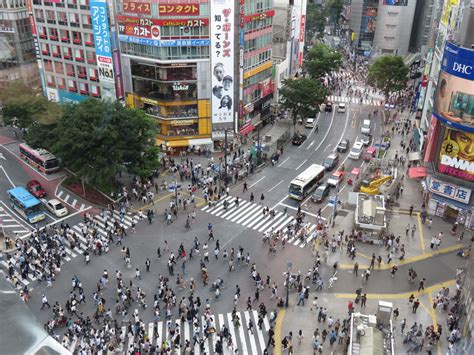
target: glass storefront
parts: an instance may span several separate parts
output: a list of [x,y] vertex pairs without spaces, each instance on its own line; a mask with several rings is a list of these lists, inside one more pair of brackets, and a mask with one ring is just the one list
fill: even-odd
[[197,86],[195,82],[184,81],[176,82],[160,82],[158,81],[134,77],[132,79],[133,89],[135,93],[145,97],[165,101],[180,101],[193,100],[197,99]]
[[176,106],[162,106],[145,103],[142,108],[145,112],[153,116],[160,118],[179,118],[198,117],[198,109],[197,104]]
[[197,80],[197,69],[196,64],[172,65],[152,64],[146,63],[142,63],[135,61],[131,60],[130,63],[131,68],[132,76],[139,77],[146,79],[161,81],[170,81]]
[[197,136],[199,133],[198,124],[198,120],[174,120],[169,122],[169,125],[167,130],[167,134],[169,137],[182,136]]

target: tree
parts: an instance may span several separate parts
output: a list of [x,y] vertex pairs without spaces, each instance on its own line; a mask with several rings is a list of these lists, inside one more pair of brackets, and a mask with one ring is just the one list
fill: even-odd
[[308,58],[305,65],[306,69],[311,77],[315,79],[319,79],[325,76],[324,75],[333,71],[337,71],[342,65],[342,55],[338,52],[332,49],[331,47],[321,43],[312,47],[308,54]]
[[284,81],[284,84],[279,93],[281,97],[281,103],[284,108],[291,110],[293,119],[293,124],[296,126],[297,117],[310,116],[319,111],[319,107],[325,100],[327,95],[327,91],[320,81],[304,78],[299,79],[288,79]]
[[116,175],[125,163],[129,170],[143,177],[148,177],[154,169],[158,168],[158,150],[155,146],[156,123],[141,111],[125,108],[119,103],[106,102],[90,99],[75,105],[66,105],[63,114],[54,129],[49,132],[39,125],[34,125],[27,136],[28,142],[37,143],[32,146],[41,146],[49,149],[60,158],[63,164],[77,174],[79,178],[87,181],[95,186],[108,191],[112,188]]
[[28,128],[35,122],[47,125],[57,122],[61,114],[61,107],[56,103],[48,101],[44,96],[35,95],[31,89],[21,82],[15,81],[9,85],[6,89],[1,91],[0,99],[4,106],[3,113],[4,123],[8,125],[14,124],[19,127],[24,128]]
[[317,32],[319,37],[322,37],[324,33],[326,22],[326,17],[324,11],[321,6],[314,3],[308,3],[306,11],[306,33],[307,33],[306,37],[310,40],[313,36],[313,34]]
[[326,9],[327,13],[331,21],[334,25],[334,28],[336,28],[336,24],[338,24],[342,10],[343,4],[344,4],[344,0],[330,0],[327,2]]
[[382,91],[385,97],[385,100],[388,100],[390,92],[394,92],[399,91],[407,87],[409,68],[405,65],[401,56],[387,55],[378,58],[369,68],[367,80],[369,84]]

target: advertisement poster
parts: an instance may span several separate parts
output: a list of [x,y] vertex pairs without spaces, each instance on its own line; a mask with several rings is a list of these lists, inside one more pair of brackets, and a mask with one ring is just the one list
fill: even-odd
[[212,95],[211,99],[212,115],[212,123],[233,123],[234,101],[234,80],[233,76],[234,70],[234,45],[233,41],[234,37],[234,0],[212,0],[211,5],[211,45]]
[[108,18],[108,10],[106,0],[95,0],[90,2],[91,20],[92,24],[97,61],[97,65],[99,74],[99,81],[101,85],[101,95],[103,98],[114,99],[116,98],[115,85],[115,79],[112,55],[112,46]]
[[461,130],[474,133],[474,51],[459,47],[447,41],[445,48],[435,96],[435,101],[433,109],[434,115],[440,120],[448,125]]
[[142,14],[148,15],[151,14],[151,6],[150,2],[140,1],[135,1],[123,0],[123,10],[125,13]]
[[392,6],[407,6],[408,2],[408,0],[383,0],[383,4],[385,5]]
[[378,9],[377,8],[372,6],[368,6],[365,10],[362,17],[362,28],[365,33],[373,33],[375,32],[375,28]]
[[200,16],[200,9],[199,4],[160,4],[158,8],[160,16]]
[[446,128],[444,133],[443,138],[439,151],[438,170],[440,173],[455,177],[465,181],[474,182],[474,133],[473,133]]
[[450,20],[451,10],[455,7],[459,5],[459,0],[445,0],[444,5],[443,11],[442,13],[440,22],[446,26],[447,26]]

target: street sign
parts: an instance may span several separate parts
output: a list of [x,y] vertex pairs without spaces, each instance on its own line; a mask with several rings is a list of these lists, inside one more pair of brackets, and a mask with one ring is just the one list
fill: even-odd
[[[175,192],[175,184],[173,183],[169,183],[168,186],[168,191],[171,192]],[[177,184],[177,189],[179,190],[181,189],[181,185],[179,184]]]

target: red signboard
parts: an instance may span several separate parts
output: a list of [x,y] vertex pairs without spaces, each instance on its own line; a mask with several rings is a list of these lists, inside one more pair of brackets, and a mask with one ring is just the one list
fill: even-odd
[[116,18],[119,24],[125,26],[133,25],[144,26],[169,26],[192,27],[209,26],[209,18],[191,19],[150,19],[119,15]]
[[252,21],[262,19],[264,19],[268,17],[272,17],[275,15],[275,11],[274,10],[270,10],[262,13],[257,13],[245,16],[245,21],[246,23]]
[[159,15],[164,16],[200,16],[200,11],[199,4],[159,4]]
[[300,26],[299,41],[300,43],[304,43],[305,31],[305,26],[306,16],[304,15],[301,16]]
[[127,13],[142,14],[151,14],[151,4],[148,2],[131,1],[127,0],[123,0],[123,11]]
[[273,93],[273,87],[274,89],[273,82],[271,79],[272,78],[268,78],[261,82],[260,82],[261,98],[263,98]]

